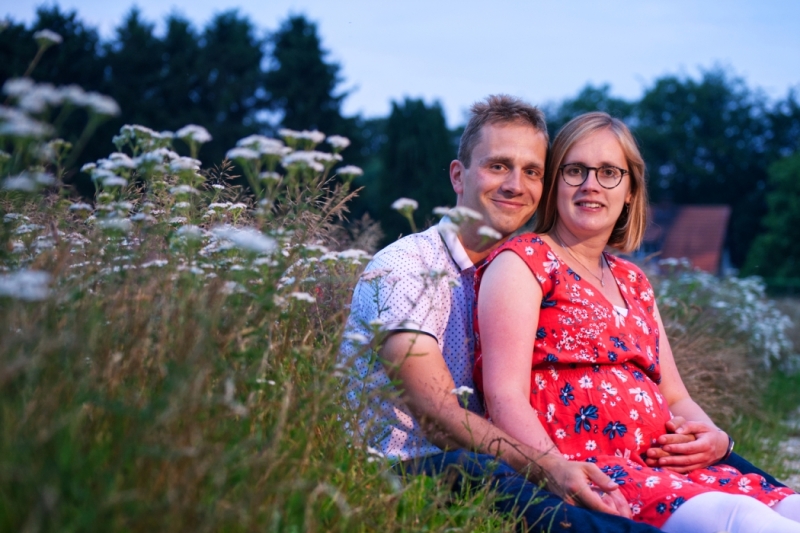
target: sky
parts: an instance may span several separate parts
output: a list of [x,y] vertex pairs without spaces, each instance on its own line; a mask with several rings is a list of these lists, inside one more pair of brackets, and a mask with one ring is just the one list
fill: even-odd
[[[215,14],[232,8],[249,17],[266,36],[291,14],[303,14],[316,23],[329,59],[340,63],[343,82],[339,89],[349,92],[343,108],[345,115],[386,116],[393,102],[409,97],[441,102],[450,126],[460,125],[470,104],[492,93],[508,93],[540,105],[575,96],[586,84],[610,84],[613,96],[636,99],[662,75],[698,77],[701,72],[720,65],[775,100],[786,96],[790,88],[800,88],[800,0],[568,0],[560,2],[537,0],[236,0],[116,0],[59,0],[61,9],[76,10],[80,18],[108,38],[134,4],[139,7],[145,18],[163,27],[163,20],[169,13],[179,13],[202,28]],[[0,15],[26,24],[35,18],[35,9],[43,2],[20,0],[0,8]]]

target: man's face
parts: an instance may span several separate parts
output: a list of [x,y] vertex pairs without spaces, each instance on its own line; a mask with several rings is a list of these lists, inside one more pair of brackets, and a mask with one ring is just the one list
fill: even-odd
[[452,161],[450,169],[451,181],[457,196],[457,205],[471,208],[483,215],[483,221],[479,224],[491,227],[506,237],[522,226],[534,213],[542,194],[547,145],[544,135],[530,125],[519,122],[488,124],[482,128],[480,140],[473,149],[470,167],[466,169],[460,161]]

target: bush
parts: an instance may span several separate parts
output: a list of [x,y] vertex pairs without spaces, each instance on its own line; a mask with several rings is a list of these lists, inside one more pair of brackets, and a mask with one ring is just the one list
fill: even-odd
[[660,272],[650,276],[656,292],[659,308],[681,376],[691,395],[715,421],[726,426],[743,416],[759,416],[764,407],[761,402],[767,383],[765,370],[776,367],[786,370],[794,368],[797,357],[790,337],[792,322],[778,307],[775,302],[765,297],[765,286],[759,277],[738,278],[734,277],[719,278],[701,271],[691,269],[688,261],[668,259],[660,262]]

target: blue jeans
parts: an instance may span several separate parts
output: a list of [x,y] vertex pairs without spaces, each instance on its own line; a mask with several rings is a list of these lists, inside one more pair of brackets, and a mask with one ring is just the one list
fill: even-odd
[[[502,495],[496,502],[497,511],[521,517],[525,525],[524,531],[562,533],[657,533],[661,531],[648,525],[605,513],[593,511],[567,504],[562,499],[531,482],[508,465],[490,455],[476,453],[463,450],[456,450],[428,456],[400,463],[397,468],[406,474],[419,474],[433,476],[443,475],[455,492],[470,486],[488,484]],[[738,469],[744,473],[756,473],[762,475],[771,483],[782,486],[775,478],[757,468],[735,453],[725,463]]]

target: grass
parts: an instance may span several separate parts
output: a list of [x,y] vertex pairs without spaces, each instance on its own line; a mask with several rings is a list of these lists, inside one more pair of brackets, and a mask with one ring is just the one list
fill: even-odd
[[800,406],[800,376],[775,372],[764,376],[768,384],[763,394],[761,408],[757,414],[749,414],[737,418],[729,428],[736,442],[736,451],[758,466],[774,475],[779,479],[785,480],[800,472],[797,468],[788,464],[788,460],[792,459],[796,462],[797,458],[788,457],[779,446],[790,437],[800,436],[797,428],[786,424],[787,420],[797,419]]

